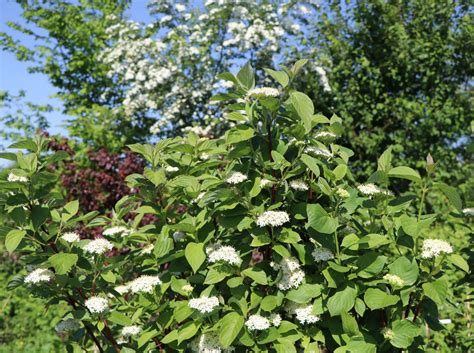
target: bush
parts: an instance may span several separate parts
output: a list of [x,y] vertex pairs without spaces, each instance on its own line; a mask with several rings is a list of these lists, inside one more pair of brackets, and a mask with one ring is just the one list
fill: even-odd
[[[290,84],[305,61],[299,61],[290,69],[269,72],[282,88],[255,88],[254,70],[247,64],[236,76],[229,73],[221,75],[234,83],[234,92],[214,98],[230,102],[225,117],[238,123],[219,139],[203,139],[194,134],[160,141],[155,145],[134,144],[128,147],[148,161],[143,173],[127,176],[128,186],[138,193],[126,196],[116,203],[112,217],[96,216],[95,212],[79,215],[78,201],[65,202],[54,190],[54,178],[47,170],[48,164],[68,156],[64,153],[43,154],[47,141],[42,137],[17,143],[13,147],[29,149],[32,153],[7,155],[19,164],[0,185],[5,192],[1,205],[13,224],[3,231],[7,250],[19,252],[30,270],[11,281],[9,287],[26,287],[49,304],[65,302],[71,307],[57,330],[69,332],[69,350],[91,349],[94,344],[99,351],[145,352],[154,349],[167,352],[180,351],[246,351],[305,352],[325,350],[339,352],[397,352],[403,349],[412,352],[423,350],[425,326],[434,331],[445,330],[438,317],[438,307],[448,300],[457,301],[450,293],[456,277],[446,275],[446,269],[469,271],[464,258],[444,240],[428,238],[439,216],[423,212],[426,196],[433,188],[443,193],[453,204],[457,216],[462,217],[460,198],[455,189],[435,180],[435,165],[428,159],[425,177],[405,166],[392,167],[390,148],[379,157],[378,169],[365,184],[357,184],[348,166],[352,151],[334,142],[343,131],[340,119],[334,116],[330,119],[314,113],[313,103],[305,94],[292,90]],[[100,238],[82,241],[73,230],[82,222],[106,228]],[[399,195],[389,189],[393,178],[410,180],[420,194]],[[154,215],[159,221],[143,226],[139,223],[147,215]]]

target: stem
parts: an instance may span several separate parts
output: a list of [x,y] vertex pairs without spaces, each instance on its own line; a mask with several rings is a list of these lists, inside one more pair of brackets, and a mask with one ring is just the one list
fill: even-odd
[[[268,150],[270,162],[274,161],[272,156],[273,144],[271,132],[271,120],[267,113],[267,123],[268,145]],[[275,203],[276,197],[276,186],[277,185],[273,184],[271,190],[271,204]],[[276,174],[274,169],[272,167],[272,175],[276,180]]]

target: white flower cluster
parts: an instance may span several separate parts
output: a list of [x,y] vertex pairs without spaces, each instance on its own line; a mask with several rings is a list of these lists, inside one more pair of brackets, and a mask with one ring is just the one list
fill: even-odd
[[328,261],[334,259],[334,255],[329,249],[322,247],[318,247],[313,250],[312,255],[315,261],[318,262],[323,262]]
[[381,332],[384,338],[384,339],[389,340],[393,339],[395,336],[395,335],[391,328],[385,327]]
[[256,223],[259,227],[263,227],[268,226],[277,227],[282,225],[285,223],[289,222],[290,219],[288,213],[284,211],[265,211],[264,213],[257,217]]
[[322,67],[320,66],[316,66],[315,69],[319,76],[319,79],[324,91],[327,92],[331,92],[331,88],[329,84],[329,81],[327,77],[326,70]]
[[274,269],[281,271],[281,278],[277,284],[277,287],[282,290],[286,290],[299,287],[303,281],[305,277],[305,273],[301,270],[299,262],[294,258],[286,258],[281,260],[280,264],[272,264]]
[[136,336],[141,333],[142,330],[140,326],[134,325],[130,325],[132,326],[127,326],[123,327],[121,332],[124,337],[127,338],[134,336]]
[[248,91],[247,93],[247,97],[257,98],[268,97],[277,97],[281,94],[279,93],[278,89],[267,87],[264,87],[260,88],[254,88]]
[[261,188],[265,188],[270,186],[274,183],[270,180],[266,179],[261,179],[260,184],[259,182],[259,187]]
[[423,241],[421,257],[426,259],[436,257],[442,254],[450,254],[454,251],[451,246],[448,242],[438,239],[427,239]]
[[339,197],[344,198],[346,198],[350,196],[349,192],[346,190],[342,188],[338,188],[336,191],[336,193]]
[[391,195],[391,192],[387,190],[382,189],[379,187],[372,183],[368,183],[366,184],[362,184],[357,186],[357,189],[363,194],[369,196],[380,195],[384,195],[388,196]]
[[113,227],[106,229],[103,233],[104,236],[113,236],[119,234],[120,234],[123,236],[129,235],[131,232],[131,230],[123,226],[116,226],[114,227]]
[[84,246],[83,249],[86,253],[100,255],[105,253],[113,249],[113,244],[107,240],[103,238],[98,238],[91,241]]
[[43,282],[48,282],[54,278],[54,275],[50,270],[42,268],[37,268],[39,269],[34,270],[27,275],[23,281],[27,284],[37,284]]
[[464,208],[462,211],[464,215],[469,216],[474,216],[474,207],[469,207],[471,208]]
[[211,296],[213,297],[207,297],[195,298],[190,300],[188,306],[193,309],[197,310],[202,313],[209,313],[213,311],[218,305],[219,307],[219,301],[217,297],[215,296]]
[[173,238],[175,242],[179,242],[183,240],[184,238],[185,240],[186,234],[184,232],[180,231],[175,231],[172,235]]
[[169,165],[165,167],[165,171],[169,173],[174,173],[179,171],[179,168],[178,167],[170,166]]
[[270,326],[270,321],[266,318],[262,316],[258,315],[252,315],[251,314],[245,323],[249,331],[259,331],[268,329]]
[[198,353],[227,353],[234,352],[234,347],[224,348],[220,345],[219,339],[219,335],[215,332],[207,332],[202,334],[195,339],[191,342],[190,347],[191,351]]
[[308,184],[301,180],[294,180],[290,181],[290,187],[295,190],[300,191],[305,191],[309,190],[309,188]]
[[399,277],[400,276],[389,274],[387,274],[383,276],[383,279],[387,281],[390,284],[395,287],[403,287],[404,285],[404,280]]
[[73,232],[67,232],[62,235],[61,239],[65,240],[67,242],[71,243],[80,241],[80,237],[77,233]]
[[86,300],[84,304],[89,311],[94,314],[99,314],[107,312],[109,309],[108,302],[105,298],[97,296],[93,296]]
[[119,286],[118,286],[114,288],[118,293],[122,295],[128,292],[129,290],[129,286],[127,285],[121,285]]
[[273,326],[278,327],[279,327],[282,321],[280,314],[271,314],[269,318],[269,320]]
[[74,319],[68,318],[70,319],[63,320],[56,325],[54,330],[58,333],[65,333],[69,332],[74,331],[80,328],[80,325],[78,321]]
[[141,252],[143,253],[141,254],[151,254],[153,252],[154,248],[154,244],[149,244],[144,247],[143,248]]
[[232,171],[226,179],[226,182],[229,184],[234,184],[232,185],[238,184],[247,180],[248,178],[247,176],[239,172]]
[[242,261],[239,255],[235,249],[231,246],[224,246],[220,244],[213,244],[206,247],[206,253],[208,257],[208,261],[211,263],[215,263],[220,261],[229,263],[230,264],[238,266],[240,265]]
[[324,148],[317,147],[313,146],[309,146],[305,148],[304,152],[310,154],[328,159],[332,158],[333,155],[332,154],[328,149]]
[[8,182],[15,182],[26,183],[28,182],[28,178],[24,176],[19,176],[11,172],[10,172],[7,178]]
[[155,287],[161,284],[162,282],[158,276],[144,275],[133,280],[127,284],[128,289],[133,293],[152,293]]
[[326,141],[331,141],[337,138],[337,135],[334,133],[326,131],[319,131],[321,132],[317,132],[314,136],[316,139]]
[[318,322],[321,319],[317,316],[312,314],[313,306],[311,305],[303,305],[305,304],[300,305],[292,303],[287,307],[287,311],[291,314],[295,315],[298,322],[302,324],[310,324]]

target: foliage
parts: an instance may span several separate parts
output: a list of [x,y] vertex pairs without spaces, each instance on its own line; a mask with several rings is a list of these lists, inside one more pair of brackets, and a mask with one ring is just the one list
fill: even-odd
[[[424,154],[431,153],[438,165],[438,172],[443,173],[446,182],[458,183],[466,180],[464,168],[472,162],[472,153],[467,147],[471,141],[470,122],[473,118],[472,98],[473,54],[474,35],[472,17],[472,3],[465,1],[414,0],[398,2],[386,1],[358,0],[352,2],[332,1],[327,3],[319,20],[314,22],[314,40],[321,49],[328,67],[328,77],[332,90],[330,94],[321,95],[318,90],[311,96],[324,114],[336,112],[340,115],[346,128],[344,139],[359,157],[354,167],[358,175],[368,175],[373,171],[378,152],[392,145],[394,152],[410,167],[422,168]],[[308,75],[307,79],[302,81],[303,88],[315,82],[312,75]]]
[[[469,269],[464,257],[445,241],[426,242],[435,224],[444,216],[424,213],[425,198],[434,188],[442,192],[453,206],[453,214],[464,220],[456,190],[435,180],[433,163],[426,163],[426,178],[407,166],[392,166],[391,149],[386,150],[378,159],[378,170],[362,185],[356,183],[348,163],[353,151],[334,142],[343,131],[341,120],[335,116],[330,119],[315,113],[312,100],[289,86],[304,62],[297,62],[293,67],[271,74],[282,88],[255,89],[254,70],[247,64],[235,75],[224,75],[235,84],[232,93],[218,99],[229,99],[225,117],[237,123],[223,137],[215,139],[200,138],[195,134],[160,141],[155,145],[132,144],[129,148],[143,157],[148,163],[142,174],[127,176],[128,183],[138,194],[123,197],[116,205],[112,217],[96,217],[95,212],[79,216],[79,202],[66,202],[54,189],[54,175],[47,171],[48,165],[68,157],[66,153],[44,154],[47,141],[41,137],[16,143],[13,147],[31,151],[7,156],[17,161],[18,167],[11,170],[16,181],[1,181],[0,186],[5,192],[0,205],[13,224],[2,231],[7,250],[21,254],[27,265],[32,265],[37,269],[10,282],[10,287],[25,287],[51,304],[60,301],[70,304],[67,325],[72,331],[69,337],[70,350],[89,349],[95,344],[101,352],[105,349],[127,352],[203,350],[209,348],[281,352],[318,351],[323,347],[336,352],[359,351],[376,352],[421,351],[426,343],[423,338],[424,327],[434,331],[445,330],[439,321],[438,307],[457,300],[451,293],[456,278],[447,274],[447,270],[461,278]],[[81,222],[104,227],[103,237],[93,240],[79,240],[69,233]],[[393,179],[408,179],[421,193],[401,195],[388,191]],[[140,227],[140,220],[148,214],[156,216],[159,221]],[[125,221],[128,214],[134,214],[133,220]]]

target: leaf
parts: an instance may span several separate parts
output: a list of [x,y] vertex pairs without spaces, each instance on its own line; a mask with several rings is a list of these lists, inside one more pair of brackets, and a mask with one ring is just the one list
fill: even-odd
[[219,340],[223,348],[227,348],[231,346],[241,331],[243,327],[244,323],[244,318],[236,312],[231,312],[223,317],[219,322]]
[[420,174],[416,171],[409,167],[403,166],[398,166],[400,167],[395,167],[389,170],[388,172],[388,176],[391,177],[406,179],[417,182],[421,182],[422,180]]
[[285,72],[272,70],[273,69],[264,69],[264,71],[274,79],[284,88],[288,85],[289,81],[289,77],[288,76]]
[[318,166],[317,159],[314,158],[306,154],[302,154],[301,159],[302,162],[314,173],[315,177],[318,177],[320,175],[320,171]]
[[254,130],[251,128],[247,126],[239,125],[229,130],[226,134],[225,141],[226,139],[226,144],[233,144],[251,139],[254,135]]
[[397,296],[388,294],[385,292],[377,288],[368,288],[364,295],[364,300],[367,306],[372,310],[380,309],[386,307],[396,304],[400,298]]
[[49,261],[53,267],[54,267],[57,274],[64,274],[68,273],[71,268],[76,264],[78,260],[78,255],[76,254],[64,253],[59,253],[52,255],[49,259]]
[[446,299],[447,294],[448,290],[448,282],[442,278],[441,278],[432,282],[424,283],[422,286],[424,294],[438,304],[443,304]]
[[16,249],[26,234],[26,232],[27,231],[14,229],[9,232],[6,237],[5,244],[6,249],[11,253]]
[[318,284],[304,284],[295,289],[290,290],[286,295],[286,299],[290,300],[296,303],[304,304],[308,302],[313,298],[317,297],[321,294],[322,286]]
[[34,229],[38,229],[50,216],[50,212],[48,207],[46,206],[36,205],[32,208],[31,217]]
[[33,140],[29,139],[25,140],[18,141],[8,146],[8,149],[26,149],[31,151],[36,152],[38,148],[36,144]]
[[415,259],[410,260],[406,257],[400,257],[391,264],[389,266],[389,273],[398,276],[403,280],[405,285],[413,285],[417,281],[419,274],[419,269],[417,263]]
[[455,188],[451,186],[446,185],[445,183],[437,182],[438,183],[434,183],[434,186],[438,188],[448,199],[451,204],[460,212],[462,211],[462,200],[459,194]]
[[199,322],[193,321],[186,323],[183,327],[182,326],[178,332],[178,344],[180,344],[185,341],[193,337],[198,331],[201,325]]
[[359,333],[359,328],[356,319],[350,314],[346,312],[341,312],[342,327],[343,327],[344,332],[350,335],[351,336],[355,335]]
[[242,86],[248,90],[253,88],[255,85],[255,81],[254,72],[252,67],[249,62],[248,64],[247,62],[240,70],[237,74],[237,79]]
[[387,257],[379,254],[375,252],[371,251],[366,253],[358,258],[356,263],[359,269],[358,276],[364,278],[369,278],[374,276],[381,272],[387,260]]
[[132,320],[125,315],[121,313],[116,310],[114,310],[107,316],[107,320],[120,325],[123,326],[127,326],[132,325]]
[[420,328],[411,322],[407,320],[399,320],[392,323],[393,338],[389,341],[394,347],[401,348],[408,348],[413,342],[415,337],[417,337],[421,332]]
[[186,259],[190,265],[193,270],[194,273],[198,272],[197,271],[204,262],[206,258],[206,256],[204,250],[204,244],[202,243],[195,243],[191,242],[186,246],[185,251],[185,255]]
[[301,59],[297,61],[296,61],[293,66],[292,65],[291,71],[295,77],[301,69],[308,61],[308,59]]
[[[158,331],[154,330],[151,331],[142,333],[142,334],[140,337],[137,341],[138,348],[142,347],[144,345],[149,342],[152,338],[158,335]],[[172,332],[174,332],[173,330]]]
[[312,117],[314,113],[314,107],[313,103],[309,97],[303,93],[295,91],[290,93],[290,100],[298,115],[300,117],[306,132],[310,132],[312,128]]
[[336,180],[340,180],[343,179],[347,172],[347,165],[343,164],[339,164],[333,171],[333,172],[335,176]]
[[66,222],[74,216],[76,215],[79,209],[79,202],[78,200],[74,200],[69,202],[64,206],[64,211],[66,211],[62,216],[62,220]]
[[460,255],[458,254],[450,254],[448,257],[449,260],[456,266],[467,273],[469,273],[469,266],[465,259]]
[[391,146],[386,149],[378,159],[378,170],[385,172],[388,172],[391,166],[392,156],[392,146]]
[[338,226],[338,220],[330,216],[324,208],[319,204],[308,204],[307,207],[308,221],[306,224],[306,229],[311,228],[321,233],[328,234],[334,233]]
[[344,290],[337,292],[332,296],[328,299],[327,305],[330,315],[333,316],[339,315],[343,312],[347,312],[353,308],[357,295],[357,291],[354,287],[347,286]]
[[251,268],[249,268],[243,271],[242,270],[242,275],[249,277],[254,280],[257,284],[267,285],[268,283],[265,271],[259,268],[255,267]]

